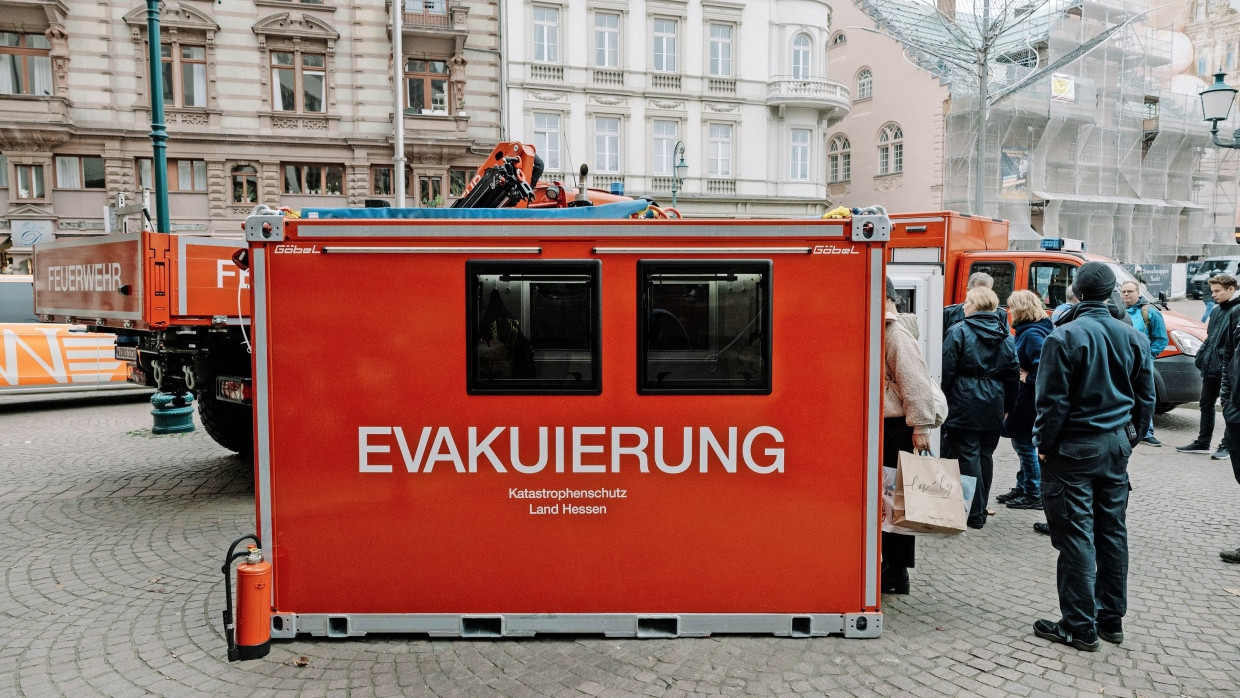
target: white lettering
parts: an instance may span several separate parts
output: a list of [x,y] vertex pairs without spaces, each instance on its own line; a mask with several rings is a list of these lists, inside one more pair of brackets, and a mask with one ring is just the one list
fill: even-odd
[[386,427],[359,427],[358,433],[359,441],[359,472],[366,473],[392,473],[392,465],[369,464],[368,453],[390,453],[390,447],[386,445],[373,445],[369,443],[368,436],[386,435],[392,433],[392,428]]
[[122,264],[114,262],[80,265],[47,266],[45,271],[49,290],[55,292],[113,292],[119,290],[122,285]]
[[[653,439],[645,428],[633,426],[575,426],[555,428],[555,472],[588,473],[619,473],[623,462],[645,474],[651,473],[651,459],[657,472],[679,474],[692,470],[708,474],[713,463],[729,474],[738,474],[738,456],[749,471],[759,474],[783,473],[785,466],[784,436],[773,426],[757,426],[742,433],[739,427],[727,427],[727,437],[722,439],[711,427],[682,427],[681,457],[675,462],[668,462],[669,446],[665,427],[654,427]],[[413,454],[403,428],[398,426],[382,427],[358,427],[358,453],[359,473],[389,473],[394,470],[391,464],[375,461],[371,454],[393,454],[390,442],[376,437],[393,436],[406,470],[410,473],[432,473],[436,463],[450,463],[457,473],[477,473],[479,461],[485,460],[497,474],[508,474],[509,468],[520,474],[533,474],[545,471],[551,459],[549,439],[551,427],[538,427],[537,459],[532,459],[534,448],[527,442],[523,462],[520,428],[497,426],[484,431],[476,426],[468,426],[465,448],[460,447],[451,428],[447,426],[422,426]],[[571,449],[571,462],[567,457],[566,449]]]
[[472,473],[477,472],[477,458],[484,454],[496,471],[502,473],[507,472],[490,447],[490,443],[505,430],[504,427],[495,427],[482,442],[477,442],[477,427],[469,427],[468,432],[469,443],[468,448],[468,471]]
[[773,457],[772,464],[765,466],[760,466],[752,459],[752,445],[756,437],[760,435],[770,435],[776,443],[784,443],[783,435],[775,428],[762,426],[751,430],[744,439],[742,449],[745,463],[754,473],[767,474],[774,472],[783,472],[784,458],[784,448],[766,448],[763,454]]
[[510,456],[511,466],[520,473],[531,474],[539,472],[546,466],[549,457],[548,448],[548,427],[539,427],[539,460],[533,465],[526,465],[520,462],[519,453],[519,427],[511,427],[510,432]]
[[[611,472],[616,473],[620,472],[620,460],[623,455],[634,455],[638,460],[640,473],[649,473],[647,458],[645,451],[649,440],[645,430],[638,427],[613,427],[611,431]],[[621,439],[625,436],[634,436],[638,437],[636,445],[626,447],[621,444]]]
[[[427,460],[424,472],[430,473],[437,462],[447,462],[452,463],[458,473],[465,473],[466,469],[455,443],[450,427],[441,426],[436,433],[435,440],[431,448],[431,454]],[[441,450],[441,446],[446,446],[446,450]]]
[[607,431],[606,427],[573,427],[572,432],[573,461],[572,472],[589,473],[601,473],[606,472],[607,468],[605,464],[589,464],[583,463],[582,455],[586,453],[603,453],[605,449],[603,445],[588,445],[583,443],[583,437],[590,436],[606,435]]
[[737,427],[730,427],[728,431],[728,442],[727,451],[724,452],[709,427],[701,427],[699,431],[700,447],[699,464],[700,472],[708,472],[708,448],[714,452],[727,472],[735,473],[737,466],[736,457]]
[[684,427],[682,462],[677,465],[669,466],[666,462],[664,456],[664,427],[655,427],[654,450],[655,463],[659,470],[666,473],[673,474],[682,473],[692,465],[692,427]]

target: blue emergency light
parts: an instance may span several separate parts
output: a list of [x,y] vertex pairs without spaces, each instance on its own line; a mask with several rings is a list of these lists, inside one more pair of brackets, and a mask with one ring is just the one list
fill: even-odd
[[1085,245],[1084,241],[1072,239],[1060,238],[1043,238],[1041,241],[1041,248],[1047,250],[1077,252],[1085,252]]

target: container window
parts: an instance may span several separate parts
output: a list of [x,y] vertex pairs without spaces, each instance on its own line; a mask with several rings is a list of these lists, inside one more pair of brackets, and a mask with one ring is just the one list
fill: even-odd
[[470,394],[597,394],[601,392],[600,263],[596,261],[472,261],[467,263],[467,389]]
[[652,394],[769,394],[771,390],[771,261],[639,261],[638,392]]

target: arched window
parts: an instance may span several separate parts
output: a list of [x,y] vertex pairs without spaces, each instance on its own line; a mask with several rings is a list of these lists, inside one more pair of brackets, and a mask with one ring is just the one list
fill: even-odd
[[793,41],[792,58],[792,77],[795,79],[808,79],[811,74],[811,40],[806,34],[798,34]]
[[878,175],[885,175],[903,173],[903,137],[901,128],[898,124],[888,123],[881,129],[878,139]]
[[829,141],[829,182],[833,183],[850,181],[851,170],[850,155],[850,142],[845,134],[837,134]]
[[858,72],[856,80],[856,100],[870,99],[872,95],[872,71],[867,68],[863,68]]
[[840,31],[835,33],[831,38],[830,43],[833,46],[844,44],[848,41],[844,32]]
[[233,203],[257,203],[258,197],[257,170],[252,166],[245,165],[239,165],[232,168],[231,172],[232,186]]

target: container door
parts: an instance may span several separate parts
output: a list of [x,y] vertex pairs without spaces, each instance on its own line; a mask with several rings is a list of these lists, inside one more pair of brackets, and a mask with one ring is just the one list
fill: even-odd
[[[942,356],[944,277],[941,265],[926,265],[893,263],[888,265],[887,272],[902,300],[900,312],[916,315],[919,331],[918,341],[934,383],[941,383],[942,373]],[[932,449],[939,454],[940,430],[935,429],[931,435]]]

